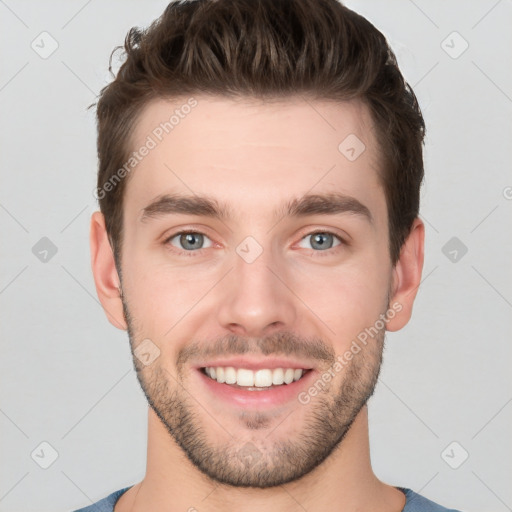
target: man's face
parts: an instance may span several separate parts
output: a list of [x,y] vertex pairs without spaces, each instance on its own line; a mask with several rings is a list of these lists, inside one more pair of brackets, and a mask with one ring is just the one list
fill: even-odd
[[[138,378],[150,404],[174,440],[200,470],[215,480],[237,486],[269,487],[300,478],[320,464],[336,448],[373,391],[380,368],[385,329],[376,321],[388,310],[392,271],[388,247],[388,222],[384,191],[378,179],[379,157],[368,110],[360,103],[307,102],[298,97],[282,103],[250,103],[195,96],[198,104],[158,141],[156,128],[186,101],[150,102],[137,124],[132,143],[135,152],[151,138],[157,143],[134,169],[125,190],[122,259],[123,303],[133,352],[140,346],[159,356],[148,365],[134,356]],[[377,325],[378,333],[338,370],[333,370],[336,358],[343,355],[361,332]],[[213,209],[199,199],[205,197],[226,216],[211,216]],[[164,196],[190,199],[174,207]],[[341,199],[338,208],[331,208],[336,195]],[[300,377],[297,381],[279,384],[284,379]]]

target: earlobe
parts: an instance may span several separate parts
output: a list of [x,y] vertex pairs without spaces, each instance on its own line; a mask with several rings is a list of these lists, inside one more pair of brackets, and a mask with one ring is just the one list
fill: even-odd
[[409,235],[403,245],[401,251],[400,256],[393,270],[393,277],[392,290],[389,307],[399,312],[393,316],[389,318],[386,324],[387,331],[396,331],[404,327],[410,319],[412,314],[413,304],[420,284],[424,260],[424,238],[425,234],[424,225],[420,218],[416,218],[411,228]]
[[106,229],[104,217],[102,213],[98,211],[91,216],[90,235],[91,265],[93,273],[97,294],[110,323],[121,330],[127,330],[127,325],[124,316],[123,307],[120,292],[120,281],[115,264],[115,260]]

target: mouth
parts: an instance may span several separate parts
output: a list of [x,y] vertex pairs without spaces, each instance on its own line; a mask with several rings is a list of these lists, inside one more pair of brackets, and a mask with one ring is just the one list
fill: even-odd
[[298,363],[274,361],[270,363],[268,361],[260,364],[241,363],[237,366],[218,363],[207,366],[201,366],[196,368],[201,384],[212,399],[238,407],[246,407],[258,409],[273,407],[296,401],[300,392],[308,387],[317,372],[312,368],[304,367]]

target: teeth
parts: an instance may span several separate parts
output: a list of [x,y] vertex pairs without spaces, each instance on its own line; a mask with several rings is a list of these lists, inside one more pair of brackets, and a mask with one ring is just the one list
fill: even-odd
[[236,378],[237,385],[250,387],[254,386],[254,372],[250,370],[246,369],[238,369],[237,371]]
[[237,374],[236,370],[232,367],[226,367],[224,370],[225,379],[225,383],[228,384],[235,384],[237,380]]
[[278,368],[273,370],[272,375],[272,384],[275,385],[280,385],[284,383],[284,371],[282,368]]
[[235,384],[252,389],[257,388],[267,388],[273,385],[276,386],[284,384],[289,384],[300,379],[303,374],[303,370],[290,368],[262,369],[255,371],[242,368],[236,369],[233,367],[205,367],[205,372],[209,377],[220,383]]
[[264,369],[254,372],[254,387],[267,387],[271,386],[273,382],[272,375],[272,371],[269,369]]
[[222,383],[226,382],[225,381],[225,372],[224,368],[220,367],[216,368],[216,377],[217,382]]
[[284,380],[285,384],[290,384],[292,381],[293,383],[294,375],[294,370],[292,369],[286,369],[284,373]]

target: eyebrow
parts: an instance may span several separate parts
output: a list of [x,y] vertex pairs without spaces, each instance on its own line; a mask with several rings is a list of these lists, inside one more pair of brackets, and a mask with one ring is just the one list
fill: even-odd
[[[299,217],[318,215],[350,214],[359,216],[370,223],[373,223],[373,218],[369,209],[362,203],[354,197],[339,193],[328,193],[324,194],[311,194],[290,200],[282,206],[274,210],[273,214],[275,218],[281,218],[286,216]],[[146,222],[150,220],[173,214],[184,214],[208,217],[226,221],[233,217],[233,213],[227,204],[220,203],[215,199],[207,196],[172,194],[166,194],[159,197],[141,210],[140,222]]]

